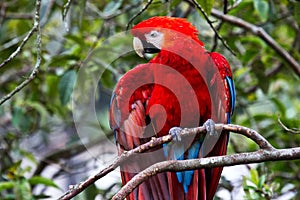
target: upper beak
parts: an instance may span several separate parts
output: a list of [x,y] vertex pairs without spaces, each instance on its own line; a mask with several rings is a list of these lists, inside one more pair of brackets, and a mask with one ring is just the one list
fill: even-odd
[[145,57],[145,53],[149,53],[151,54],[160,52],[160,49],[156,47],[152,44],[145,41],[140,40],[138,37],[134,37],[133,40],[133,45],[134,49],[139,56],[143,58]]
[[138,55],[139,56],[143,58],[144,58],[144,52],[145,54],[143,44],[141,40],[139,38],[135,37],[133,39],[133,47],[135,51]]

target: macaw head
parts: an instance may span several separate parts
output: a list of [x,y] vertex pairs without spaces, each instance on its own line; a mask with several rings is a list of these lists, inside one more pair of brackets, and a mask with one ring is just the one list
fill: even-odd
[[162,50],[176,47],[180,48],[184,48],[184,38],[191,39],[195,41],[202,46],[204,46],[202,42],[198,38],[198,32],[196,28],[189,22],[185,19],[181,18],[170,17],[164,16],[156,16],[141,22],[133,27],[131,31],[134,37],[133,42],[133,47],[136,52],[140,57],[144,57],[144,53],[157,53]]

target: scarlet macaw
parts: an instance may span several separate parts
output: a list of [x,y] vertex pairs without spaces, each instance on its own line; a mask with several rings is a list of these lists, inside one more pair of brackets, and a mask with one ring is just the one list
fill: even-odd
[[[162,16],[164,17],[153,17],[138,24],[132,28],[134,48],[139,56],[143,57],[145,53],[158,54],[146,64],[141,64],[126,73],[119,81],[116,87],[111,101],[110,114],[110,125],[114,131],[119,155],[123,152],[134,148],[148,141],[153,137],[159,137],[170,133],[174,136],[175,142],[139,155],[126,163],[121,168],[121,175],[123,184],[129,181],[138,172],[156,162],[167,159],[187,159],[210,156],[226,155],[229,133],[224,131],[220,135],[213,130],[208,134],[199,139],[194,138],[181,140],[178,134],[180,127],[194,127],[205,124],[207,120],[212,119],[217,122],[230,123],[230,118],[233,112],[235,101],[235,93],[231,70],[229,64],[221,54],[214,52],[208,52],[204,49],[204,45],[198,38],[198,31],[186,19]],[[161,173],[150,178],[133,191],[127,198],[132,200],[169,199],[213,199],[222,171],[222,167],[195,170],[180,172],[171,172]],[[208,128],[213,128],[210,123]]]

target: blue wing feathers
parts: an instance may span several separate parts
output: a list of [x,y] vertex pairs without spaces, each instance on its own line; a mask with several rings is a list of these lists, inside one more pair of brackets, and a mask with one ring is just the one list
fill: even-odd
[[230,115],[232,115],[234,111],[235,104],[236,94],[234,84],[234,82],[232,78],[228,76],[226,76],[226,80],[229,87],[230,93],[231,107],[231,111]]
[[[199,153],[201,145],[201,142],[199,141],[197,141],[189,148],[188,153],[188,159],[193,159],[198,158]],[[186,193],[188,192],[188,188],[191,183],[194,173],[194,171],[193,170],[189,170],[189,171],[182,172],[184,173],[184,179],[183,184],[185,194]]]
[[[175,144],[174,147],[174,159],[179,160],[183,160],[184,158],[184,148],[183,144],[182,144],[178,143],[180,144]],[[182,183],[184,180],[184,172],[176,172],[177,178],[180,183]]]
[[[179,183],[182,183],[184,190],[185,193],[189,192],[188,191],[189,186],[191,183],[194,173],[194,171],[192,170],[187,170],[189,171],[176,172],[177,178]],[[193,159],[198,157],[201,145],[201,141],[197,141],[189,148],[188,153],[188,159]],[[178,145],[174,150],[175,159],[179,160],[183,160],[184,158],[184,150],[183,145]],[[176,155],[177,152],[177,157]]]

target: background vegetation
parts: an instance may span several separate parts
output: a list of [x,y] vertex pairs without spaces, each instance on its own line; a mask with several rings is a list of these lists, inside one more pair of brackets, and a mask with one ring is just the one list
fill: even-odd
[[[113,135],[108,125],[107,112],[111,93],[116,82],[122,74],[136,65],[146,61],[137,57],[132,51],[130,34],[125,34],[126,28],[152,16],[165,15],[185,17],[197,27],[200,32],[199,38],[206,44],[206,49],[220,52],[227,57],[232,66],[237,93],[237,105],[232,123],[254,128],[277,148],[296,147],[300,142],[300,136],[284,129],[278,121],[278,115],[283,124],[297,132],[300,126],[300,101],[299,72],[262,37],[246,28],[216,17],[215,12],[219,10],[249,23],[252,27],[260,27],[299,64],[300,56],[300,17],[299,13],[300,2],[291,0],[231,0],[227,1],[197,0],[209,17],[223,39],[234,52],[236,56],[231,53],[217,37],[200,11],[193,5],[192,1],[166,0],[86,0],[82,1],[42,0],[39,11],[40,19],[36,18],[36,2],[31,0],[0,1],[0,96],[1,100],[0,115],[0,199],[27,199],[56,198],[71,185],[77,183],[109,163],[116,155],[113,143]],[[249,175],[244,177],[242,184],[245,192],[244,199],[269,199],[273,198],[300,199],[300,161],[280,161],[248,166]],[[110,198],[120,187],[120,181],[116,172],[107,179],[101,179],[98,185],[92,185],[79,198],[94,199],[97,195],[100,200]],[[229,144],[229,153],[251,151],[258,149],[254,143],[236,135],[232,135]],[[236,184],[223,178],[220,188],[232,192]],[[28,85],[6,101],[6,96],[24,81],[28,81]],[[96,109],[97,120],[90,120],[91,109]],[[40,29],[34,26],[38,19]]]

